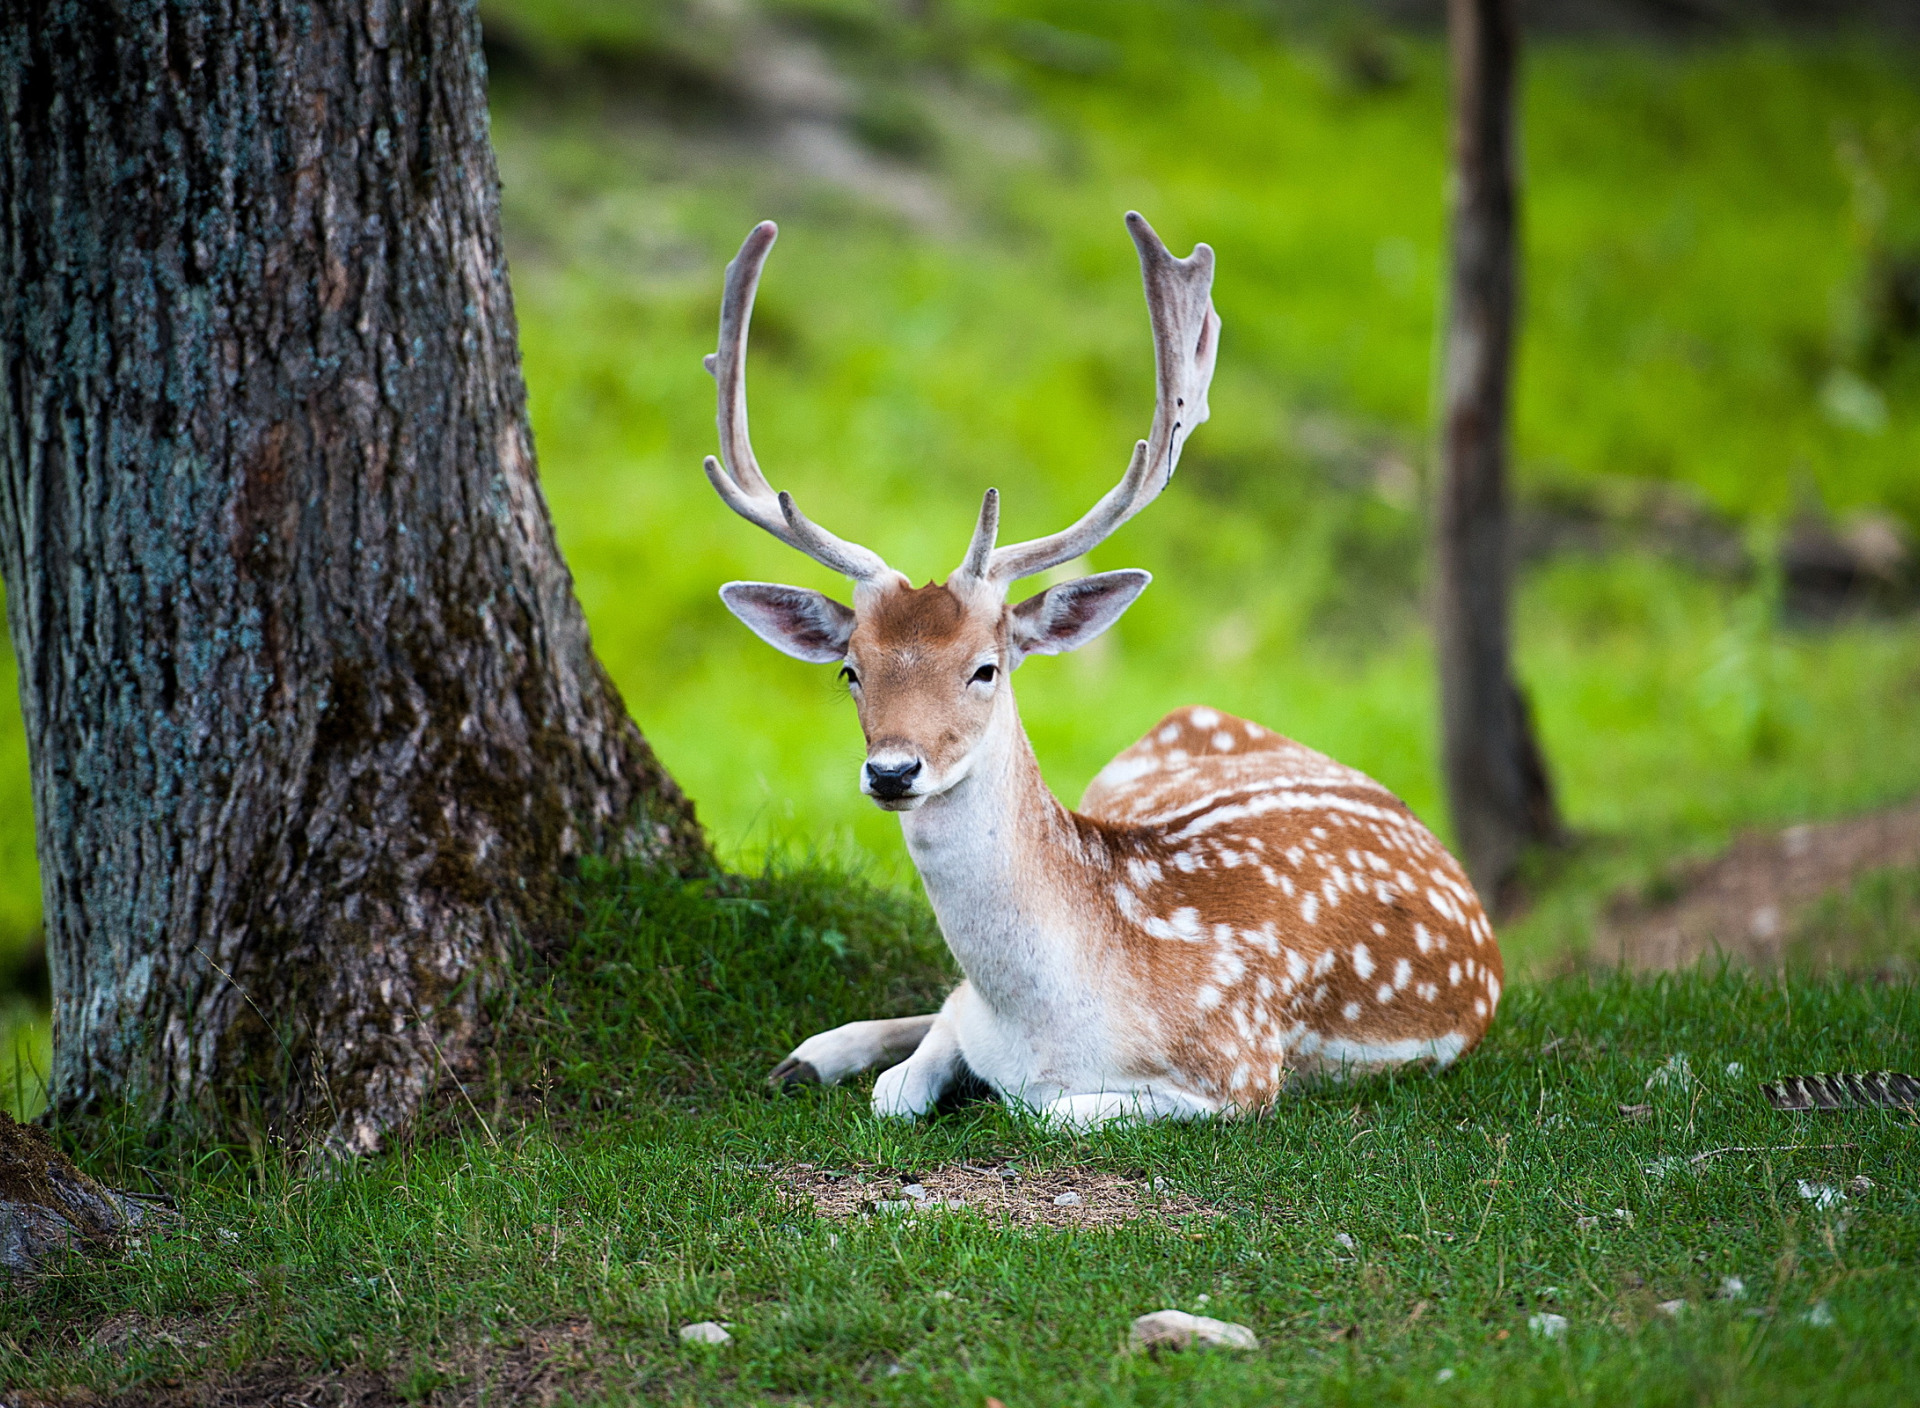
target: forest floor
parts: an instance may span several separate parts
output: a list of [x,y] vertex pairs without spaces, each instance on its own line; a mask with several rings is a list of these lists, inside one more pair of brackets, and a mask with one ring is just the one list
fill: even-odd
[[[1913,986],[1793,965],[1767,974],[1722,963],[1659,976],[1592,970],[1513,984],[1488,1042],[1449,1071],[1298,1092],[1261,1119],[1066,1136],[981,1102],[912,1126],[871,1118],[865,1081],[783,1098],[765,1093],[764,1070],[801,1035],[852,1018],[927,1009],[952,975],[920,901],[826,871],[694,883],[607,869],[583,882],[578,941],[503,1006],[499,1066],[385,1155],[346,1167],[310,1168],[271,1144],[228,1150],[153,1146],[133,1127],[91,1150],[92,1171],[130,1187],[152,1178],[174,1193],[181,1220],[116,1259],[82,1260],[0,1292],[0,1402],[24,1405],[497,1403],[1084,1404],[1454,1403],[1857,1404],[1905,1402],[1920,1369],[1920,1147],[1910,1110],[1782,1114],[1760,1097],[1761,1081],[1791,1074],[1917,1065]],[[1144,1357],[1127,1348],[1132,1319],[1168,1307],[1250,1326],[1258,1350]],[[1920,953],[1911,886],[1880,907],[1905,952]],[[725,1345],[687,1344],[679,1330],[709,1320],[729,1327]]]
[[1920,867],[1920,801],[1834,821],[1746,831],[1720,855],[1676,866],[1640,892],[1619,895],[1597,932],[1586,961],[1615,962],[1636,970],[1673,970],[1719,954],[1762,967],[1780,963],[1798,940],[1797,958],[1842,967],[1874,966],[1861,931],[1829,934],[1827,944],[1812,944],[1803,921],[1823,904],[1833,907],[1872,872]]

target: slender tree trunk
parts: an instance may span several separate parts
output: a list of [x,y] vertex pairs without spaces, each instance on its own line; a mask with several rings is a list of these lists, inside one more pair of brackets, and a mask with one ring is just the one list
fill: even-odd
[[1444,424],[1437,524],[1437,627],[1441,679],[1444,765],[1456,835],[1474,885],[1495,905],[1528,844],[1557,839],[1560,826],[1543,755],[1535,740],[1529,709],[1513,674],[1510,655],[1507,465],[1511,359],[1515,325],[1518,199],[1515,99],[1519,38],[1515,0],[1449,0],[1454,112],[1450,290],[1446,347]]
[[0,21],[0,553],[29,741],[55,1007],[54,1109],[68,1115],[126,1101],[155,1119],[198,1118],[368,1151],[451,1073],[471,1069],[513,944],[558,933],[568,859],[601,848],[698,865],[705,851],[690,808],[649,751],[592,651],[535,475],[501,236],[473,0],[7,0]]

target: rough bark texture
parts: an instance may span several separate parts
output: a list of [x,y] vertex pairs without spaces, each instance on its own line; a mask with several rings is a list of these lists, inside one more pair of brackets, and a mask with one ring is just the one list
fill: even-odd
[[628,850],[698,864],[704,848],[689,807],[657,764],[594,656],[536,479],[499,225],[477,18],[468,0],[8,0],[0,25],[0,553],[29,741],[54,995],[56,1112],[128,1101],[159,1119],[200,1115],[364,1151],[408,1119],[447,1072],[470,1064],[512,943],[552,931],[565,864],[586,849]]
[[103,1186],[76,1168],[39,1129],[20,1125],[0,1110],[0,1273],[33,1274],[70,1251],[118,1252],[126,1232],[175,1219],[168,1207]]
[[1467,870],[1491,908],[1497,903],[1527,845],[1557,838],[1560,827],[1543,754],[1535,739],[1528,707],[1512,673],[1510,654],[1507,454],[1511,359],[1516,303],[1517,170],[1514,102],[1519,39],[1514,0],[1450,0],[1454,120],[1450,290],[1436,551],[1436,611],[1442,693],[1443,758],[1455,831]]

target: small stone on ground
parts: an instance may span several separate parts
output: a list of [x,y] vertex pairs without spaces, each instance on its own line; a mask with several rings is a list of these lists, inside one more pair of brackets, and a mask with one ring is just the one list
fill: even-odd
[[725,1323],[713,1321],[705,1321],[684,1325],[679,1331],[679,1337],[685,1344],[718,1345],[730,1342],[732,1337]]
[[1135,1351],[1184,1350],[1191,1347],[1254,1350],[1259,1348],[1258,1338],[1249,1327],[1172,1309],[1166,1309],[1136,1317],[1131,1329],[1130,1342]]

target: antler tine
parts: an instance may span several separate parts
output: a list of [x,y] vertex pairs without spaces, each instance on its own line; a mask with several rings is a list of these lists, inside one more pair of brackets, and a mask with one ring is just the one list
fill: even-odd
[[988,488],[985,493],[974,533],[967,552],[956,574],[982,579],[987,578],[996,541],[999,519],[999,496],[997,488]]
[[1214,371],[1221,322],[1210,301],[1214,254],[1208,244],[1197,244],[1187,259],[1175,259],[1140,213],[1128,212],[1126,221],[1139,253],[1154,339],[1156,374],[1156,406],[1147,438],[1137,443],[1125,476],[1083,518],[1061,533],[997,549],[991,555],[987,575],[1002,587],[1087,553],[1158,496],[1172,477],[1184,442],[1193,429],[1208,418],[1207,391]]
[[704,365],[718,384],[718,428],[721,458],[707,457],[703,463],[708,478],[725,503],[744,518],[826,566],[861,583],[889,572],[884,560],[867,548],[842,540],[811,522],[798,510],[787,493],[775,493],[759,469],[749,438],[745,384],[745,359],[752,308],[763,266],[779,231],[773,221],[763,221],[751,231],[726,270],[717,352],[704,358]]

